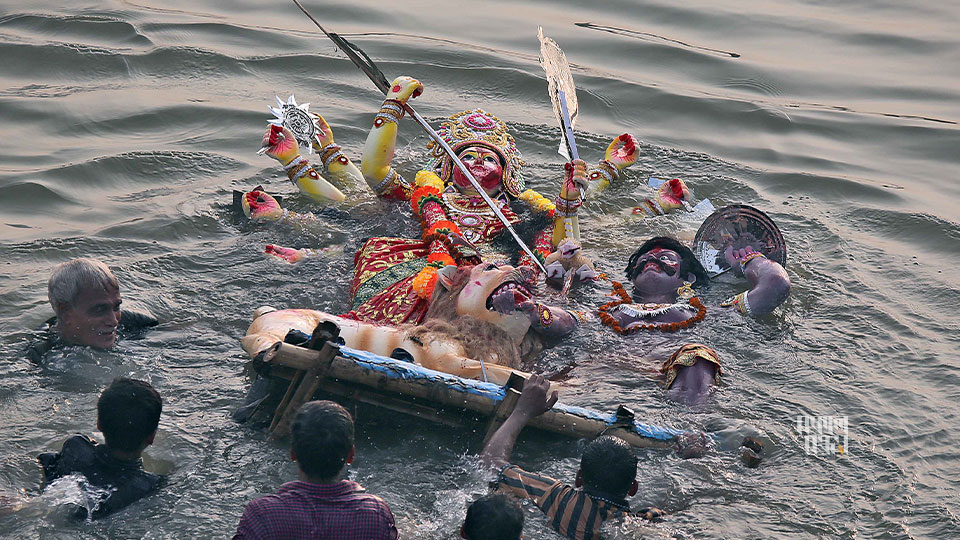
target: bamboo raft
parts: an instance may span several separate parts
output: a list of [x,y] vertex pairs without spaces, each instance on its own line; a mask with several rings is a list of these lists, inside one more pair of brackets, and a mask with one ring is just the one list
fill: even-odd
[[[448,425],[463,425],[464,410],[487,419],[485,443],[512,411],[522,390],[524,377],[514,374],[504,386],[460,377],[428,369],[406,361],[389,358],[335,344],[327,340],[320,351],[280,342],[265,351],[261,360],[270,370],[270,374],[291,380],[287,390],[275,412],[270,427],[272,437],[284,437],[288,435],[293,418],[303,403],[312,399],[318,390],[331,395],[340,396]],[[530,421],[529,426],[575,438],[592,438],[604,434],[616,435],[636,447],[673,447],[677,437],[686,431],[645,424],[635,419],[633,412],[621,405],[615,413],[604,413],[558,402],[552,409]]]

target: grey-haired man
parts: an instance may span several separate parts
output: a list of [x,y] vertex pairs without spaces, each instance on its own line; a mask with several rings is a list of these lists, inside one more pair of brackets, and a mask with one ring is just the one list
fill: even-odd
[[40,363],[44,354],[57,345],[71,345],[88,346],[100,349],[109,349],[115,345],[119,331],[155,326],[159,322],[150,315],[129,311],[121,311],[121,298],[118,281],[109,268],[102,262],[87,258],[79,258],[57,265],[48,281],[48,299],[56,315],[47,322],[41,331],[45,334],[29,347],[27,354],[31,360]]

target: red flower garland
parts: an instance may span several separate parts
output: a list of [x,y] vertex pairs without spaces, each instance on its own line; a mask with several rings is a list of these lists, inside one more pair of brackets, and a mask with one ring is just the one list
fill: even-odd
[[605,304],[598,309],[599,317],[603,323],[609,326],[619,333],[625,335],[634,333],[640,330],[658,330],[664,332],[673,332],[687,328],[703,320],[706,314],[706,308],[697,296],[689,299],[689,304],[697,309],[697,313],[693,317],[681,322],[664,323],[642,324],[623,329],[614,317],[610,315],[609,310],[620,305],[633,302],[631,298],[625,289],[619,282],[611,280],[613,291],[620,299]]
[[410,198],[412,211],[415,215],[420,216],[422,207],[426,200],[433,200],[440,202],[439,196],[440,192],[436,187],[430,186],[422,186],[413,191]]

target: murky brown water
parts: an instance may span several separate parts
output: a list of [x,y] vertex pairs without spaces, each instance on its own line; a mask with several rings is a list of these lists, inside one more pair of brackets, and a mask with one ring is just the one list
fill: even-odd
[[[686,462],[666,452],[641,452],[641,505],[659,505],[674,514],[660,524],[629,524],[615,534],[628,538],[959,538],[955,406],[960,397],[958,227],[960,10],[953,4],[880,2],[800,3],[766,0],[719,7],[715,3],[433,2],[306,4],[319,19],[367,51],[388,75],[413,74],[428,85],[415,106],[428,119],[480,105],[509,122],[529,165],[532,187],[551,194],[557,184],[556,133],[538,60],[537,25],[561,44],[573,66],[581,106],[578,139],[584,159],[597,160],[610,137],[629,130],[643,140],[642,156],[627,179],[584,208],[585,249],[607,269],[618,273],[637,239],[658,232],[692,233],[698,223],[687,215],[643,223],[622,214],[644,194],[646,177],[680,177],[715,204],[747,203],[765,210],[778,222],[789,245],[793,296],[774,314],[761,320],[712,317],[694,335],[722,353],[730,376],[709,407],[693,410],[664,401],[642,352],[657,342],[640,336],[623,339],[596,326],[543,355],[544,368],[578,360],[563,401],[607,410],[625,402],[654,424],[764,433],[775,447],[760,470],[744,469],[728,452]],[[344,312],[353,251],[367,235],[417,233],[407,210],[364,194],[339,207],[318,208],[298,196],[269,159],[255,154],[274,96],[293,94],[326,117],[344,149],[357,158],[381,98],[371,84],[288,2],[143,1],[139,2],[0,2],[0,177],[5,202],[0,213],[0,418],[0,494],[33,498],[22,512],[0,518],[0,536],[23,538],[212,538],[232,535],[244,504],[296,475],[284,447],[227,416],[247,390],[238,340],[259,304]],[[71,432],[93,433],[96,399],[102,387],[119,374],[151,380],[166,400],[159,436],[148,452],[154,466],[172,468],[170,488],[111,518],[90,524],[71,523],[57,509],[67,494],[38,495],[37,453],[57,448]],[[370,408],[358,411],[358,459],[351,476],[390,502],[403,537],[455,538],[467,502],[486,488],[463,455],[480,449],[481,432],[437,427]],[[54,264],[80,255],[99,257],[117,270],[126,302],[141,304],[165,322],[142,340],[124,342],[112,352],[64,351],[42,372],[20,355],[26,338],[50,313],[44,284]],[[289,196],[291,210],[318,212],[319,226],[305,230],[238,223],[228,209],[232,191],[261,184]],[[572,479],[581,444],[532,433],[521,438],[514,459],[530,468]],[[846,456],[808,456],[794,426],[796,415],[849,417],[849,444]],[[267,243],[334,248],[326,257],[293,267],[265,259],[259,251]],[[396,165],[410,174],[424,158],[424,137],[404,120]],[[600,287],[572,295],[576,306],[598,306],[605,292]],[[526,536],[537,539],[553,535],[531,511]],[[718,283],[706,295],[711,304],[739,289]]]

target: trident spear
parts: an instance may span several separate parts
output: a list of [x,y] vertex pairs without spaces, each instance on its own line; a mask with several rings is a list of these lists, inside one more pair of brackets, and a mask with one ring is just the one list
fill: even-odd
[[[539,259],[533,252],[520,238],[510,223],[496,204],[485,191],[449,145],[409,104],[405,103],[404,108],[419,125],[443,150],[474,187],[525,253],[529,256],[540,270],[547,273]],[[366,74],[377,87],[386,95],[390,85],[383,73],[363,51],[338,34],[327,31],[307,10],[298,0],[292,0],[305,15],[350,58],[352,62]]]

